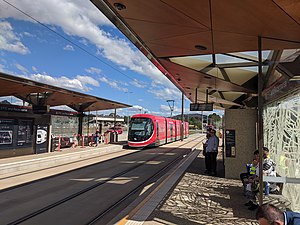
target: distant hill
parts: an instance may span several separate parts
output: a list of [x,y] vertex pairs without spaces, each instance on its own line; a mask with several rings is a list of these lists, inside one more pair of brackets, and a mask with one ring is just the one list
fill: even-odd
[[[184,115],[184,119],[185,121],[190,120],[200,120],[201,122],[202,118],[202,114],[194,113],[192,114],[186,114]],[[182,120],[181,119],[181,115],[176,115],[171,117],[174,119]],[[203,115],[203,119],[205,123],[207,120],[207,115]]]

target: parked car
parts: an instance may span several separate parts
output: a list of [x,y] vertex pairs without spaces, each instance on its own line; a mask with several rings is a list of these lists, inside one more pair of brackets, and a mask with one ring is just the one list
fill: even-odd
[[123,132],[122,128],[120,127],[112,127],[108,129],[107,132],[117,132],[117,134],[122,134]]

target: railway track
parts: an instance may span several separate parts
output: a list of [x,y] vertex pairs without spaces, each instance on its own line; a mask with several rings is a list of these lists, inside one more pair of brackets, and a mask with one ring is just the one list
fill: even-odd
[[[128,174],[133,173],[133,171],[138,170],[149,163],[159,159],[163,156],[161,154],[154,156],[142,163],[132,166],[125,170],[119,173],[117,173],[102,181],[92,185],[86,187],[67,196],[56,201],[30,213],[26,215],[16,219],[8,223],[10,225],[25,223],[26,224],[36,224],[30,222],[33,218],[40,217],[44,214],[58,207],[62,207],[62,205],[67,204],[73,200],[77,198],[81,198],[81,196],[86,195],[93,192],[98,188],[112,181],[125,176]],[[176,163],[182,159],[184,155],[186,155],[192,150],[188,149],[183,151],[153,174],[146,179],[142,181],[136,185],[120,197],[118,200],[111,203],[105,209],[90,217],[88,221],[84,222],[84,224],[95,224],[114,209],[119,206],[123,202],[127,200],[127,199],[146,185],[154,180],[159,177],[166,171]],[[171,148],[164,152],[163,155],[167,155],[183,147],[189,143],[184,143],[175,148]],[[196,145],[202,141],[201,139]]]

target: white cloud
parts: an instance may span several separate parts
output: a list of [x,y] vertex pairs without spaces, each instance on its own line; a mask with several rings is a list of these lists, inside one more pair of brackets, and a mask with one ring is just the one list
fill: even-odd
[[22,35],[29,37],[34,37],[34,35],[28,32],[23,32]]
[[0,70],[1,72],[5,72],[5,65],[1,64],[0,65]]
[[74,51],[74,47],[73,46],[68,44],[69,45],[66,45],[63,49],[63,50],[70,51]]
[[76,78],[77,79],[83,83],[92,85],[98,87],[100,86],[98,81],[91,77],[87,76],[77,75]]
[[109,78],[104,77],[100,77],[99,80],[104,83],[108,84],[109,86],[113,88],[124,92],[128,92],[128,89],[120,86],[120,82],[108,79]]
[[[162,113],[166,113],[167,115],[168,116],[169,116],[171,111],[169,105],[160,105],[160,109]],[[175,106],[177,105],[174,106],[173,115],[177,115],[182,113],[181,109],[181,105],[179,106],[180,105]],[[189,107],[185,107],[184,110],[184,114],[190,113]]]
[[37,72],[38,71],[36,67],[34,66],[32,66],[32,70],[35,72]]
[[130,83],[136,87],[140,88],[144,88],[148,85],[144,82],[140,81],[136,79],[134,79],[134,80],[130,82]]
[[17,63],[15,65],[17,69],[21,71],[23,74],[27,74],[28,72],[28,70],[23,66]]
[[[0,21],[0,50],[5,50],[11,52],[19,53],[24,55],[29,53],[30,52],[28,48],[21,42],[19,37],[15,34],[12,27],[10,23],[5,21]],[[0,16],[2,12],[2,11],[0,8]],[[1,3],[0,6],[1,8]]]
[[55,86],[61,87],[63,88],[76,90],[83,91],[89,91],[92,89],[89,85],[95,86],[97,87],[99,86],[99,82],[91,77],[85,76],[81,76],[79,75],[75,77],[77,78],[72,79],[64,76],[58,77],[53,77],[46,74],[33,74],[25,78],[28,78],[42,83],[46,83]]
[[[97,53],[110,60],[122,68],[126,68],[149,77],[155,83],[163,85],[167,87],[176,89],[174,85],[154,66],[149,61],[141,52],[133,48],[131,44],[126,40],[113,35],[100,29],[99,26],[107,25],[111,26],[111,24],[105,16],[91,3],[83,0],[63,1],[59,0],[43,1],[36,1],[33,5],[31,0],[24,0],[20,1],[16,0],[11,0],[10,3],[16,6],[29,14],[41,22],[50,25],[60,26],[66,34],[83,38],[85,40],[97,46]],[[31,19],[21,14],[3,2],[0,2],[0,14],[2,18],[12,17],[16,19],[27,20],[31,21]]]
[[93,74],[100,74],[101,73],[101,69],[93,67],[89,67],[91,68],[86,69],[86,72]]
[[149,114],[149,110],[139,105],[134,105],[131,107],[127,109],[132,113],[130,114],[135,113],[141,113],[148,112]]
[[181,92],[177,89],[170,88],[159,86],[158,85],[156,89],[151,88],[153,89],[148,90],[148,92],[154,94],[158,99],[169,100],[169,99],[176,100],[181,100],[181,96],[182,96]]
[[86,39],[82,39],[80,40],[79,41],[79,42],[86,46],[88,46],[88,41]]

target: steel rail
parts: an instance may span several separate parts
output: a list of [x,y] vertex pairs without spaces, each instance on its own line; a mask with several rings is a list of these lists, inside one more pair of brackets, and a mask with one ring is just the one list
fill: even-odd
[[[105,180],[93,185],[87,187],[66,197],[59,200],[42,208],[20,218],[14,221],[7,224],[8,225],[16,225],[26,221],[49,210],[58,206],[85,193],[94,189],[112,180],[125,174],[146,164],[147,162],[155,160],[157,158],[161,157],[161,155],[157,155],[146,161],[142,163],[129,168],[126,170],[116,174]],[[174,148],[172,148],[165,152],[165,154],[169,153],[189,143],[184,143]],[[192,141],[198,139],[198,137],[191,140]],[[199,144],[200,141],[195,145],[195,146]]]

